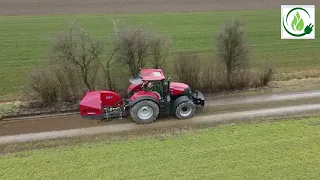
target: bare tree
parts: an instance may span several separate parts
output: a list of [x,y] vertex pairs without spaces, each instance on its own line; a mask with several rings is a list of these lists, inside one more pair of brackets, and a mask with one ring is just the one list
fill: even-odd
[[218,36],[216,46],[216,54],[218,58],[224,64],[226,68],[227,78],[227,82],[230,86],[232,83],[232,75],[238,75],[233,73],[236,71],[240,71],[244,70],[248,67],[249,59],[248,57],[249,53],[244,34],[244,32],[241,27],[242,27],[243,23],[239,20],[233,20],[229,22],[228,22],[224,28],[222,33]]
[[103,45],[99,42],[90,37],[83,29],[78,26],[78,28],[70,28],[68,32],[58,35],[53,43],[53,52],[58,59],[67,63],[71,63],[79,68],[83,82],[88,89],[89,90],[94,90],[95,86],[95,82],[100,65],[99,64],[99,57],[102,53],[103,49]]
[[[134,76],[138,75],[140,68],[144,67],[150,63],[156,68],[160,67],[164,62],[168,54],[168,50],[169,42],[167,37],[158,35],[155,32],[147,31],[140,27],[130,27],[122,28],[118,31],[118,26],[116,22],[106,17],[105,18],[113,24],[114,32],[116,36],[116,46],[115,50],[113,54],[117,53],[118,61],[121,64],[127,66],[131,75]],[[108,62],[107,67],[109,63]]]
[[124,30],[120,30],[122,31],[116,33],[118,38],[117,47],[119,48],[118,57],[121,62],[127,65],[129,69],[132,76],[134,76],[138,75],[140,68],[144,68],[146,64],[148,59],[148,50],[150,46],[148,40],[148,34],[141,29],[126,29]]
[[166,59],[169,53],[168,54],[169,46],[169,42],[167,38],[165,37],[154,34],[154,35],[150,41],[150,53],[153,63],[154,68],[158,68],[163,65],[164,65]]
[[111,90],[115,90],[115,85],[112,78],[111,71],[111,70],[113,66],[113,58],[116,53],[119,49],[118,47],[115,47],[111,53],[110,57],[107,59],[106,60],[105,66],[102,62],[103,62],[97,54],[97,57],[98,61],[102,68],[103,72],[104,72],[107,79],[108,87]]

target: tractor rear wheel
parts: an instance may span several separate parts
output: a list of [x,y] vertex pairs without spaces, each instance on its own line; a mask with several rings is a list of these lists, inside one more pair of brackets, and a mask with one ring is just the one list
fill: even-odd
[[180,119],[185,119],[190,118],[195,115],[196,108],[195,104],[192,101],[188,100],[190,101],[183,102],[178,105],[175,110],[175,115]]
[[130,113],[132,118],[136,123],[141,124],[146,124],[151,123],[156,120],[159,114],[159,106],[154,102],[149,100],[145,100],[137,103],[131,108]]

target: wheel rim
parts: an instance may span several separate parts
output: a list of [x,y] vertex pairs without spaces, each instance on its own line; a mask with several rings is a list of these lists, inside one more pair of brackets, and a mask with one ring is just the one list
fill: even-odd
[[186,117],[184,116],[189,116],[192,112],[192,108],[191,107],[187,107],[186,106],[182,107],[182,108],[180,112],[180,115]]
[[137,114],[140,119],[145,120],[150,119],[152,117],[153,113],[153,109],[151,107],[147,106],[145,106],[141,107],[138,111],[138,114]]

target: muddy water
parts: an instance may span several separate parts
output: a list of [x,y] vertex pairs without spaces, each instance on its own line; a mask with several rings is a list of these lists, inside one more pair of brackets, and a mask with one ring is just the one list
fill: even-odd
[[[52,131],[72,129],[92,127],[107,125],[117,124],[132,123],[131,119],[114,119],[107,121],[101,122],[97,120],[89,120],[80,118],[78,114],[74,115],[62,116],[55,117],[33,118],[19,118],[15,120],[0,121],[0,136],[9,135],[28,133],[34,133],[46,131]],[[206,102],[206,106],[218,106],[225,105],[240,104],[259,103],[271,101],[281,101],[308,98],[316,97],[320,97],[320,91],[308,91],[310,92],[294,93],[290,94],[274,95],[268,95],[251,97],[247,98],[227,99],[211,100]]]
[[121,124],[104,126],[75,129],[66,130],[58,131],[45,132],[5,136],[0,137],[0,144],[15,143],[20,142],[35,141],[40,140],[55,139],[67,137],[71,137],[89,135],[112,133],[118,132],[129,131],[135,131],[141,129],[159,128],[168,127],[175,125],[199,124],[200,123],[212,123],[231,120],[251,119],[252,118],[269,116],[280,115],[295,114],[303,112],[314,111],[320,111],[320,104],[314,104],[312,105],[306,105],[285,107],[268,109],[258,110],[239,112],[224,114],[204,116],[196,117],[189,119],[181,121],[174,120],[161,122],[153,123],[146,125],[138,125],[134,123]]

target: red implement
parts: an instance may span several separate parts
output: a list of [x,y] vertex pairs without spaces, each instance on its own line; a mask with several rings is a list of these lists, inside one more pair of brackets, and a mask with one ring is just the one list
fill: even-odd
[[124,105],[123,99],[122,98],[119,94],[112,91],[88,91],[80,103],[80,115],[83,117],[88,117],[101,118],[103,115],[103,111],[104,107],[118,108],[119,107]]

